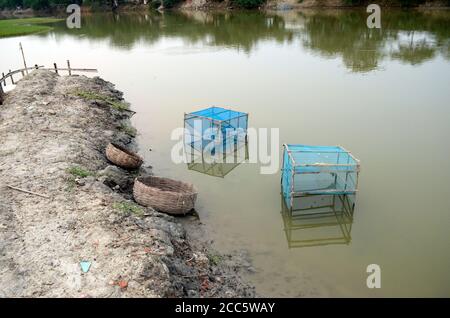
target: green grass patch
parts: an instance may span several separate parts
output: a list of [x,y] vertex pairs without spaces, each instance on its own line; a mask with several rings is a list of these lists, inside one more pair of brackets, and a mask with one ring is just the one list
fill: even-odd
[[125,111],[129,109],[129,105],[125,102],[117,101],[114,99],[108,96],[103,95],[95,92],[80,90],[73,92],[73,94],[87,100],[99,100],[107,103],[113,108],[119,111]]
[[88,91],[80,90],[78,90],[73,92],[74,95],[81,97],[88,100],[95,100],[97,99],[102,100],[106,99],[106,97],[97,93],[92,92]]
[[221,255],[213,253],[209,253],[207,256],[211,265],[216,266],[220,264],[221,261],[222,263],[223,257]]
[[132,214],[138,216],[144,216],[144,209],[141,207],[133,203],[124,201],[122,202],[117,202],[113,204],[113,208],[118,212],[122,214],[128,215]]
[[89,176],[93,176],[94,174],[90,171],[84,168],[78,166],[75,166],[68,168],[67,172],[71,174],[71,175],[75,177],[79,177],[84,178]]
[[134,138],[137,134],[137,129],[131,126],[125,125],[127,124],[123,124],[118,128],[122,131],[128,135]]
[[129,105],[123,102],[115,101],[108,101],[111,107],[119,111],[125,111],[129,109]]
[[24,18],[22,19],[12,19],[0,20],[0,37],[7,37],[23,35],[48,31],[52,29],[51,23],[54,23],[62,20],[63,19],[49,18]]
[[82,167],[78,166],[71,166],[73,167],[69,167],[66,171],[71,175],[66,178],[66,179],[68,183],[68,188],[67,186],[66,191],[71,192],[73,192],[76,187],[78,182],[77,181],[78,178],[84,178],[90,176],[95,176],[95,173],[92,172]]

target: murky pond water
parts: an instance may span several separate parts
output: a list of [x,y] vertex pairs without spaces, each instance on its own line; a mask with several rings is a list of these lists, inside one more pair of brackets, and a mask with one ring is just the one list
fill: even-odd
[[[158,174],[191,181],[199,188],[198,211],[219,248],[225,251],[244,249],[250,251],[256,273],[249,276],[261,294],[271,296],[450,296],[450,140],[450,12],[382,12],[382,30],[367,30],[364,11],[307,11],[275,13],[178,13],[127,15],[91,15],[83,17],[81,30],[68,30],[62,22],[50,33],[14,38],[0,39],[1,52],[0,69],[4,71],[22,66],[17,43],[22,41],[29,64],[63,65],[69,58],[73,67],[94,67],[99,69],[99,75],[117,84],[138,113],[133,120],[140,133],[141,152]],[[256,128],[280,128],[280,143],[295,143],[344,146],[361,160],[361,171],[353,223],[292,230],[290,221],[283,220],[280,192],[280,174],[260,175],[260,165],[243,163],[221,178],[188,169],[186,165],[171,162],[171,149],[177,141],[171,140],[172,130],[183,125],[183,114],[212,105],[226,106],[249,114],[249,126]],[[368,289],[366,285],[366,267],[373,263],[381,265],[382,289]],[[319,244],[331,235],[344,238],[333,244]],[[308,241],[307,248],[292,238]]]

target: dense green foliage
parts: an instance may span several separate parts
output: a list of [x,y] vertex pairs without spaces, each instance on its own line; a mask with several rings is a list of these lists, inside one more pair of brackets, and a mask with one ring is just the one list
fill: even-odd
[[[426,0],[394,0],[390,3],[400,5],[404,7],[409,7],[416,6],[422,4],[426,2]],[[362,5],[371,3],[370,1],[364,0],[344,0],[344,3],[348,5],[353,5],[357,6],[358,5]],[[430,2],[432,2],[432,0],[427,1]]]
[[240,8],[251,9],[260,7],[263,3],[264,5],[265,0],[231,0],[232,4]]
[[18,6],[22,6],[22,1],[20,0],[0,0],[0,8],[14,8]]
[[163,3],[165,8],[167,8],[169,9],[174,7],[183,0],[153,0],[150,2],[150,6],[154,9],[158,9],[161,5]]
[[348,5],[358,5],[362,3],[364,1],[360,0],[344,0],[344,3]]
[[155,9],[158,9],[159,8],[161,4],[161,0],[153,0],[150,2],[150,6]]
[[425,0],[399,0],[399,1],[401,5],[406,7],[411,6],[415,6],[425,3]]
[[[72,3],[82,4],[94,7],[104,7],[113,5],[111,0],[0,0],[0,9],[4,9],[6,8],[13,9],[18,7],[25,8],[32,8],[36,10],[41,10],[61,5],[65,6]],[[234,7],[249,9],[257,8],[264,4],[265,0],[230,0]],[[183,0],[150,0],[150,7],[157,8],[163,3],[165,8],[171,8],[175,6]],[[392,4],[398,3],[399,4],[406,7],[411,6],[416,6],[425,2],[427,0],[392,0]],[[343,0],[346,5],[362,5],[370,3],[372,1],[364,0]],[[119,3],[126,3],[128,0],[119,0]],[[223,0],[210,0],[217,2]],[[447,0],[447,4],[450,4],[450,0]]]
[[[18,7],[25,8],[31,8],[35,10],[39,10],[46,9],[58,6],[66,6],[73,3],[82,4],[93,7],[112,7],[112,0],[0,0],[0,9],[14,9]],[[162,1],[165,8],[172,8],[183,0],[154,0],[150,2],[151,7],[158,8],[161,4]],[[119,3],[126,3],[128,0],[119,0]]]
[[[31,8],[36,10],[40,10],[61,5],[66,6],[70,4],[76,3],[77,4],[86,3],[86,1],[78,0],[0,0],[0,9],[14,9],[18,7],[25,8]],[[96,0],[88,0],[91,2],[107,2],[106,0],[102,1]]]
[[47,8],[51,5],[50,4],[49,0],[23,0],[23,6],[28,8],[29,7],[35,10],[39,10]]
[[173,7],[180,2],[182,1],[180,0],[163,0],[164,6],[166,8],[171,8]]

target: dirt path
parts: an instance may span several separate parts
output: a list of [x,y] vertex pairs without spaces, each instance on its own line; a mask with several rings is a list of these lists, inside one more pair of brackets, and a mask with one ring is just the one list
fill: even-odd
[[[116,106],[124,105],[121,93],[114,89],[113,85],[98,78],[91,79],[83,76],[63,77],[44,71],[35,71],[20,81],[16,88],[8,94],[0,110],[0,297],[145,297],[254,296],[254,289],[242,283],[238,275],[239,267],[230,257],[218,256],[197,242],[193,245],[186,236],[183,226],[173,217],[134,205],[131,200],[130,185],[135,176],[108,164],[104,154],[105,145],[112,140],[134,147],[133,134],[129,119],[130,113]],[[10,185],[45,195],[49,198],[33,195],[11,189],[5,186]],[[80,261],[88,261],[91,265],[87,273],[81,270]],[[143,169],[140,174],[149,173]]]

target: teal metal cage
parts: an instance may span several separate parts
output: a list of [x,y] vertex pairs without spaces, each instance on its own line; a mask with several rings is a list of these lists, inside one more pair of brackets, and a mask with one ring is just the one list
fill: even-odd
[[360,162],[348,151],[340,146],[313,146],[289,144],[284,144],[282,171],[281,181],[283,197],[288,208],[293,209],[294,198],[311,195],[351,195],[356,194],[358,186],[358,180],[360,168]]
[[213,155],[216,153],[221,153],[234,152],[236,149],[236,144],[242,144],[247,142],[248,114],[233,110],[214,106],[202,110],[184,114],[185,141],[185,145],[202,152],[208,151]]

